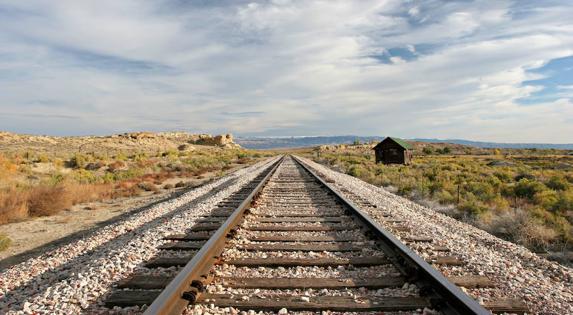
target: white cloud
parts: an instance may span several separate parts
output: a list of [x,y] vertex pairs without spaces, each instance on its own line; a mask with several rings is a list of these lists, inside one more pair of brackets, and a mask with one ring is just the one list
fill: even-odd
[[[264,1],[218,4],[171,1],[104,0],[96,2],[23,0],[15,2],[0,1],[0,129],[41,133],[101,133],[140,129],[160,130],[175,129],[216,132],[228,131],[246,134],[293,135],[316,134],[368,134],[506,141],[550,141],[573,142],[573,123],[562,116],[571,113],[571,103],[565,92],[562,99],[533,106],[519,105],[518,99],[528,96],[542,88],[522,83],[541,76],[527,71],[543,66],[553,59],[573,55],[573,7],[564,1],[542,6],[535,2],[487,1],[435,1],[416,4],[394,0],[328,1]],[[390,56],[386,64],[376,57],[386,55],[390,48],[404,48],[416,57],[411,60],[400,55]],[[257,115],[220,115],[238,112],[257,112]]]

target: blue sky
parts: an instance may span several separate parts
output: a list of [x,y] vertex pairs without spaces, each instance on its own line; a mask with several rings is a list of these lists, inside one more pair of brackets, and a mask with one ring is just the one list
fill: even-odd
[[353,134],[362,135],[393,135],[409,138],[463,138],[475,140],[513,142],[573,142],[573,4],[569,1],[396,1],[392,0],[292,1],[287,0],[257,1],[106,0],[94,1],[0,0],[0,130],[24,133],[63,135],[103,134],[140,130],[182,130],[213,133],[230,132],[241,135],[282,136]]

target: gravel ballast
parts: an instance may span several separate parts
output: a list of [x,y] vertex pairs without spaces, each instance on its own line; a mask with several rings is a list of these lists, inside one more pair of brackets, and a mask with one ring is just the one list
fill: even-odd
[[192,226],[202,215],[206,215],[221,201],[247,184],[270,165],[279,158],[275,157],[237,171],[211,183],[205,185],[128,217],[123,220],[98,230],[89,235],[0,272],[0,314],[70,314],[107,312],[101,305],[105,295],[110,292],[113,284],[133,273],[141,263],[153,257],[158,251],[157,247],[165,242],[162,238],[167,235],[184,230]]
[[[496,298],[516,298],[524,301],[532,312],[538,314],[573,314],[573,270],[569,268],[536,255],[524,247],[498,238],[484,231],[454,219],[431,209],[415,203],[351,176],[337,172],[307,159],[301,159],[310,167],[329,178],[335,188],[344,195],[351,198],[347,190],[378,207],[374,208],[363,207],[363,210],[384,226],[390,226],[383,218],[382,213],[390,213],[392,217],[407,220],[402,224],[410,228],[412,235],[432,238],[433,242],[450,249],[452,254],[462,259],[466,264],[462,266],[434,266],[446,275],[462,274],[467,275],[482,275],[494,280],[496,288],[485,289],[463,290],[481,302]],[[424,245],[415,243],[409,246],[420,255],[427,253]]]

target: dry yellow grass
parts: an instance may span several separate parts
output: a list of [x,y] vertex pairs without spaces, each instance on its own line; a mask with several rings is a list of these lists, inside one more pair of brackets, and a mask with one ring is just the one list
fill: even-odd
[[20,190],[14,188],[10,188],[2,191],[0,191],[0,224],[22,220],[28,217],[27,193]]
[[91,201],[106,199],[111,197],[113,188],[112,185],[100,184],[67,184],[66,183],[53,186],[38,186],[27,190],[23,190],[12,188],[0,191],[0,224],[22,220],[28,217],[46,216],[55,214],[70,207],[75,204]]

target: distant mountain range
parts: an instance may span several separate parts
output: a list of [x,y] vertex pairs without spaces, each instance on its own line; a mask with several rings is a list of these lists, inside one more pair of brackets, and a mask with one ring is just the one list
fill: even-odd
[[530,148],[543,149],[556,149],[573,150],[573,143],[565,144],[536,143],[507,143],[485,142],[474,141],[458,139],[447,139],[443,140],[439,139],[411,139],[414,141],[428,142],[437,143],[451,143],[464,145],[477,147],[482,148],[501,148],[524,149]]
[[[345,136],[316,136],[294,137],[236,137],[235,142],[246,148],[253,149],[299,148],[302,147],[309,147],[321,145],[340,144],[350,144],[357,140],[362,142],[380,141],[386,137],[370,136],[359,136],[347,135]],[[560,149],[573,150],[573,143],[567,144],[526,143],[506,143],[484,142],[456,139],[437,139],[415,138],[408,141],[430,142],[437,143],[450,143],[485,148],[509,148],[522,149],[526,148],[549,149]]]
[[296,148],[317,146],[321,145],[342,144],[350,144],[357,140],[362,142],[381,141],[385,137],[368,137],[347,135],[349,136],[316,136],[294,137],[236,137],[235,142],[246,148],[253,149],[265,149],[288,148]]

